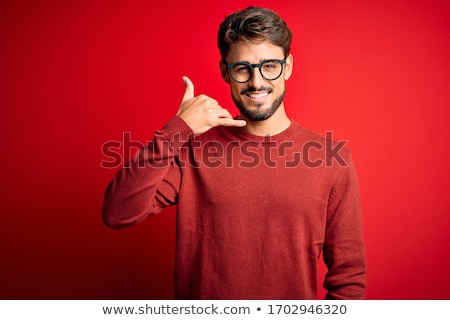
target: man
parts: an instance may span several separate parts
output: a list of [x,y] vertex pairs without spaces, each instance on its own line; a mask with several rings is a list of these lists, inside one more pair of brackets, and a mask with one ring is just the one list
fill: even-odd
[[349,151],[344,147],[305,129],[288,117],[284,107],[285,83],[293,73],[293,58],[290,53],[291,33],[284,21],[275,13],[267,9],[251,7],[226,17],[219,29],[218,42],[221,55],[220,67],[223,79],[230,85],[232,97],[241,114],[235,119],[213,99],[204,95],[194,96],[194,86],[187,76],[183,78],[186,87],[178,113],[154,137],[153,141],[140,151],[116,176],[108,187],[104,200],[103,217],[106,225],[115,228],[132,226],[168,206],[177,204],[177,237],[175,271],[175,298],[180,299],[315,299],[317,292],[317,261],[321,254],[328,268],[324,283],[328,299],[362,299],[365,291],[365,258],[357,178]]

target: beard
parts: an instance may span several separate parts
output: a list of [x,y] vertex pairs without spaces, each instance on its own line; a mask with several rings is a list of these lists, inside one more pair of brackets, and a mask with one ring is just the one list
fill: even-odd
[[[263,121],[269,119],[277,110],[283,102],[286,91],[286,86],[283,91],[273,102],[269,109],[262,110],[262,104],[256,104],[256,110],[251,110],[242,103],[235,98],[232,93],[232,98],[236,106],[241,113],[243,115],[249,119],[247,120],[254,121]],[[265,91],[272,92],[271,90],[269,91],[265,88],[261,88],[257,90],[253,88],[249,88],[242,91],[241,94],[245,94],[246,92],[259,91]]]

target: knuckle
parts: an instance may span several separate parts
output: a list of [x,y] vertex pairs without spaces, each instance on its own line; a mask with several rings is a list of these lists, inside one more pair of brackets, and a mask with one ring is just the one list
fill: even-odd
[[210,108],[206,108],[205,110],[209,116],[214,115],[215,111],[215,110]]

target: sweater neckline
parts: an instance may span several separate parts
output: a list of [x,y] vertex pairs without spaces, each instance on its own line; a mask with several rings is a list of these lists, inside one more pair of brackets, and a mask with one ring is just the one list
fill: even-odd
[[260,142],[264,142],[268,140],[273,142],[278,141],[282,141],[286,139],[294,133],[295,129],[298,125],[294,120],[290,119],[291,123],[285,130],[279,133],[274,135],[270,135],[260,136],[252,134],[248,132],[243,128],[237,127],[230,127],[233,135],[241,139],[249,141]]

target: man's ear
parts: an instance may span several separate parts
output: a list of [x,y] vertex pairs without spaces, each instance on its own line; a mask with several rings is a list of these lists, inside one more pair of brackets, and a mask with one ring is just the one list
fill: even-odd
[[227,68],[225,63],[221,60],[219,63],[220,68],[222,77],[225,82],[229,84],[230,84],[230,76]]
[[290,55],[286,58],[285,71],[285,76],[284,74],[285,80],[288,80],[292,74],[293,70],[293,66],[294,60],[292,54],[288,54]]

